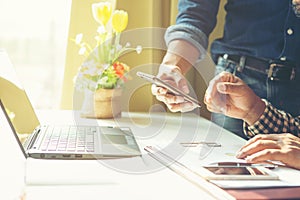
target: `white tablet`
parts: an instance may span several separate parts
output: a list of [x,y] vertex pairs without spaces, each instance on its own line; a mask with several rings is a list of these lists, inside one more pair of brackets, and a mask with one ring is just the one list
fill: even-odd
[[251,165],[247,166],[201,166],[198,172],[201,176],[208,180],[261,180],[275,180],[279,178],[277,175],[270,170],[264,167],[258,166],[252,166]]

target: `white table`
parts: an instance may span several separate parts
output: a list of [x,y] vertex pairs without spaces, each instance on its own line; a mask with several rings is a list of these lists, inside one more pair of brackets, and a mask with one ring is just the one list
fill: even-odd
[[[164,148],[171,149],[179,147],[178,153],[178,159],[182,157],[188,148],[179,145],[180,142],[187,142],[195,140],[197,135],[205,136],[210,122],[204,119],[191,114],[143,113],[122,113],[122,117],[114,120],[110,119],[105,120],[83,119],[79,117],[78,113],[74,113],[69,111],[58,111],[57,113],[53,112],[43,112],[39,113],[41,123],[45,122],[58,124],[62,122],[71,124],[75,123],[85,125],[89,124],[93,125],[108,126],[129,126],[135,135],[143,154],[142,158],[140,157],[125,159],[97,161],[74,161],[44,160],[28,159],[26,165],[27,184],[27,188],[30,198],[38,194],[36,191],[45,190],[52,190],[73,191],[63,193],[75,199],[81,195],[94,193],[95,197],[104,194],[111,199],[118,199],[122,197],[125,199],[184,199],[188,197],[190,199],[199,199],[199,196],[209,199],[215,199],[212,195],[204,189],[194,185],[173,172],[159,163],[143,151],[144,146],[149,145],[157,145]],[[52,199],[62,194],[49,192]],[[230,196],[220,190],[221,195]],[[50,175],[43,172],[49,171]],[[204,134],[197,134],[202,131]],[[58,188],[57,183],[61,184]],[[48,185],[43,187],[39,185]],[[217,190],[219,189],[213,186]]]
[[[109,160],[70,161],[62,160],[47,160],[27,159],[25,162],[19,151],[12,161],[12,166],[17,166],[25,171],[18,169],[18,173],[24,172],[26,179],[25,189],[27,193],[27,200],[44,199],[99,199],[104,196],[107,199],[217,199],[233,198],[228,193],[203,180],[199,179],[196,185],[170,170],[149,156],[143,149],[147,145],[157,145],[176,159],[192,169],[196,170],[198,166],[220,160],[231,160],[235,159],[235,153],[246,141],[225,130],[214,125],[209,121],[195,115],[191,114],[151,113],[122,113],[122,117],[114,120],[110,119],[104,120],[84,119],[80,118],[78,114],[71,111],[40,111],[38,115],[42,123],[69,124],[95,125],[112,126],[116,125],[121,126],[129,126],[135,135],[139,145],[143,153],[143,157]],[[206,145],[197,145],[193,147],[185,147],[179,143],[194,142],[199,141],[215,142],[222,145],[219,147],[210,148]],[[13,189],[16,192],[20,191],[20,187]],[[286,176],[284,168],[281,173]],[[6,194],[12,196],[12,191]],[[24,163],[24,165],[16,164],[17,163]],[[19,178],[23,175],[19,174]],[[8,136],[4,138],[7,140]]]

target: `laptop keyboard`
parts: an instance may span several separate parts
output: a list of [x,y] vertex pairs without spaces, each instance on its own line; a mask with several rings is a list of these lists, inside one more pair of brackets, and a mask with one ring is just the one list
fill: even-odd
[[43,141],[41,145],[41,150],[46,151],[57,151],[80,152],[94,152],[94,147],[95,135],[97,131],[96,127],[80,126],[69,126],[71,127],[65,126],[60,126],[62,127],[56,126],[50,126],[48,127],[47,128],[46,133]]

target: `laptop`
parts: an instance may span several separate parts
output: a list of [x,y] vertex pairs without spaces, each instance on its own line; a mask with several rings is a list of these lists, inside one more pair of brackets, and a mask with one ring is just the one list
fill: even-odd
[[139,147],[133,134],[129,127],[114,127],[91,125],[87,126],[83,125],[44,125],[40,123],[31,103],[25,91],[21,86],[18,80],[14,69],[6,52],[0,49],[0,105],[2,114],[8,122],[13,133],[22,151],[26,158],[30,157],[40,159],[89,159],[118,158],[140,156],[141,154]]

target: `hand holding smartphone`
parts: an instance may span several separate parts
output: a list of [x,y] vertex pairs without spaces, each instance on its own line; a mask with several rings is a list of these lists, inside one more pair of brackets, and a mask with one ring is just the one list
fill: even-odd
[[199,107],[201,107],[201,103],[196,99],[183,92],[177,88],[167,83],[155,76],[142,72],[137,72],[137,76],[138,76],[158,86],[165,88],[171,93],[175,95],[182,96],[186,101],[191,102],[198,106]]

